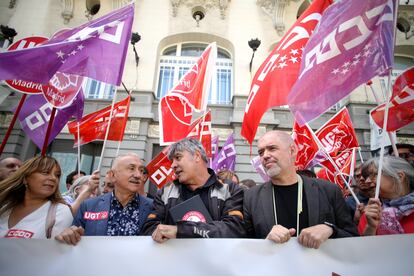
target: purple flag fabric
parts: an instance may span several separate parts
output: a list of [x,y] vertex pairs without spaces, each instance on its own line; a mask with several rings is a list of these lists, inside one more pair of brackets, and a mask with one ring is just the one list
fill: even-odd
[[[31,95],[25,102],[18,116],[20,122],[23,130],[38,147],[42,149],[47,130],[48,124],[53,106],[45,100],[43,94],[37,94],[35,95]],[[53,141],[67,123],[72,116],[75,116],[78,121],[82,119],[84,104],[84,97],[81,89],[74,99],[71,105],[62,109],[57,109],[53,124],[53,127],[49,139],[49,144]]]
[[234,172],[235,169],[236,153],[234,142],[234,134],[232,133],[227,139],[221,150],[218,154],[213,160],[212,165],[212,169],[217,172],[224,169],[227,169]]
[[130,40],[134,11],[134,5],[130,4],[120,9],[82,25],[76,28],[60,32],[44,44],[31,48],[23,49],[0,53],[0,80],[15,79],[27,81],[31,81],[43,84],[47,84],[54,74],[58,71],[64,73],[89,77],[96,80],[115,85],[120,85],[125,61],[128,44]]
[[265,182],[269,181],[270,179],[263,167],[260,158],[260,156],[255,156],[251,161],[251,163],[253,167],[256,171],[261,177],[264,181]]
[[216,136],[212,138],[211,143],[211,155],[212,155],[210,159],[210,167],[212,167],[212,163],[213,161],[216,157],[218,153],[219,147],[219,138],[220,137]]
[[288,97],[288,103],[293,114],[300,125],[318,117],[333,105],[350,93],[361,84],[365,83],[374,77],[387,74],[393,65],[393,37],[395,0],[371,0],[369,1],[338,1],[329,7],[323,15],[319,26],[310,39],[304,50],[302,60],[300,75]]

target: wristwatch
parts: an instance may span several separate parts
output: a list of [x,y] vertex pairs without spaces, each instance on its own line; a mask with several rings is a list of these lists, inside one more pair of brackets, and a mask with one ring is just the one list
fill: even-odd
[[331,236],[329,237],[332,237],[336,235],[337,231],[336,226],[333,224],[329,222],[325,221],[323,224],[328,226],[332,228],[333,232]]

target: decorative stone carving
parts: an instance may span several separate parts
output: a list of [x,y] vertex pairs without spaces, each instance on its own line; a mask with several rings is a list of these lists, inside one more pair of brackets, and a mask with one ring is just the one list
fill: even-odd
[[269,16],[271,17],[274,27],[276,30],[279,36],[283,35],[285,31],[285,26],[284,22],[285,10],[290,1],[294,1],[297,2],[298,0],[257,0],[257,5],[261,7],[264,12]]
[[113,0],[112,3],[113,10],[123,7],[130,3],[130,1],[128,0]]
[[153,125],[149,125],[148,132],[148,137],[153,138],[159,138],[159,125],[157,125],[151,124]]
[[72,0],[61,0],[62,8],[62,12],[61,14],[64,20],[64,24],[68,24],[70,20],[71,19],[73,18],[74,10],[74,1]]
[[13,9],[14,8],[17,1],[15,0],[10,0],[9,5],[9,9]]
[[140,120],[130,119],[132,120],[128,120],[126,127],[126,128],[125,132],[133,134],[139,134],[140,122]]
[[190,9],[197,6],[200,6],[206,9],[217,8],[220,10],[221,18],[225,19],[227,7],[230,0],[170,0],[172,7],[172,13],[173,17],[176,17],[177,15],[178,8],[182,5],[184,5]]

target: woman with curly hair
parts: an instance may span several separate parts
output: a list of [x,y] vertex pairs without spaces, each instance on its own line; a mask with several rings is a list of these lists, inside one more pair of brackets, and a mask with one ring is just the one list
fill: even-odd
[[56,159],[45,156],[38,156],[26,161],[13,175],[0,182],[0,237],[17,238],[37,238],[42,239],[54,237],[66,228],[71,225],[73,218],[70,207],[63,200],[59,191],[59,181],[61,174],[61,169]]

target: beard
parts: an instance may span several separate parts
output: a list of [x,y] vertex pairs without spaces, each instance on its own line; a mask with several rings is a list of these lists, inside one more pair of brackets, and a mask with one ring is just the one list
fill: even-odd
[[281,171],[280,165],[279,167],[277,164],[275,164],[270,168],[269,169],[265,168],[265,170],[266,172],[269,177],[272,178],[279,175]]

